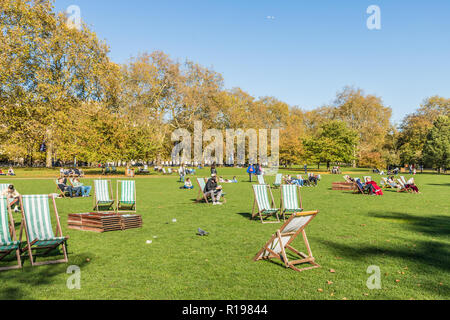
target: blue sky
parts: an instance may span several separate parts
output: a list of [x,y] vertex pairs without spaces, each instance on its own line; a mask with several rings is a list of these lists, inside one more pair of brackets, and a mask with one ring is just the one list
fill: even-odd
[[[181,61],[187,58],[223,74],[227,88],[240,87],[256,97],[271,96],[304,109],[310,109],[332,102],[337,92],[347,85],[359,87],[369,93],[382,97],[384,103],[393,109],[393,120],[399,123],[405,114],[413,112],[425,98],[436,94],[450,98],[450,0],[417,1],[413,0],[315,0],[276,1],[272,0],[166,0],[162,1],[144,0],[115,1],[107,0],[55,0],[56,11],[62,11],[71,5],[78,5],[81,10],[82,19],[90,25],[100,38],[106,40],[111,49],[111,58],[118,63],[125,63],[130,57],[146,51],[160,50]],[[381,30],[368,30],[366,22],[370,15],[365,12],[370,5],[378,5],[381,10]]]

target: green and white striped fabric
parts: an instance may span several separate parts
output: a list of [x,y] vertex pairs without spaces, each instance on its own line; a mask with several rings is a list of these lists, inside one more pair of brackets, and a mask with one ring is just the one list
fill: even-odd
[[298,186],[294,185],[283,185],[282,188],[283,199],[284,209],[286,212],[290,212],[294,213],[298,212],[302,212],[303,210],[299,205],[298,192],[297,191]]
[[109,181],[107,180],[94,180],[96,199],[98,203],[110,203],[112,202],[109,191]]
[[7,199],[4,197],[0,197],[0,251],[7,251],[17,249],[19,245],[20,241],[12,241],[10,234],[9,223],[9,217],[7,205]]
[[10,184],[0,184],[0,195],[4,190],[8,189],[9,185]]
[[258,180],[258,183],[261,185],[266,185],[265,180],[263,175],[259,175],[257,176]]
[[129,181],[120,181],[121,185],[121,197],[120,202],[124,204],[135,204],[135,181],[131,180]]
[[205,191],[206,183],[205,184],[205,179],[203,178],[197,178],[198,183],[203,193]]
[[268,187],[265,185],[253,185],[254,190],[256,199],[260,212],[265,213],[273,213],[278,211],[278,209],[273,209],[271,206],[268,195],[267,190]]
[[282,180],[282,174],[277,174],[275,180],[274,185],[278,187],[281,186]]
[[55,237],[52,227],[49,204],[49,195],[27,195],[22,197],[23,199],[23,206],[28,234],[30,243],[36,240],[39,240],[33,245],[39,247],[51,246],[62,242],[66,239],[62,237]]

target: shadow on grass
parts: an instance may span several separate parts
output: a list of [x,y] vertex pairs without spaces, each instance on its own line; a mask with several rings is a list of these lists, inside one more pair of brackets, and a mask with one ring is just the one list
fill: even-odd
[[[71,276],[67,272],[67,268],[71,265],[77,265],[82,270],[87,263],[88,265],[87,258],[93,255],[88,253],[71,258],[69,254],[69,263],[61,264],[47,265],[32,267],[28,258],[22,259],[23,268],[19,270],[4,271],[0,273],[0,280],[7,286],[0,289],[0,300],[36,299],[45,299],[45,296],[32,296],[27,292],[29,288],[35,289],[44,286],[55,285],[55,277],[61,276],[61,274],[67,274],[67,277]],[[53,251],[51,254],[46,256],[50,258],[63,257],[57,251]],[[15,254],[11,259],[15,260]],[[61,285],[65,287],[65,282]],[[42,258],[37,261],[43,261]]]
[[426,185],[433,186],[450,186],[450,183],[445,183],[441,184],[428,184]]
[[396,220],[399,222],[404,223],[404,226],[414,231],[424,233],[433,236],[446,236],[450,235],[450,217],[442,215],[428,216],[423,216],[411,215],[404,213],[397,212],[385,213],[370,212],[367,214],[371,217],[384,219],[391,220]]

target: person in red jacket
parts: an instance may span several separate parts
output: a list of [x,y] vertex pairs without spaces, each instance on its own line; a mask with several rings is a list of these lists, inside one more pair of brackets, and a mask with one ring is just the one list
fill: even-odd
[[366,188],[370,188],[370,194],[373,195],[381,196],[384,195],[382,189],[378,186],[376,182],[373,181],[369,178],[367,178],[366,181]]

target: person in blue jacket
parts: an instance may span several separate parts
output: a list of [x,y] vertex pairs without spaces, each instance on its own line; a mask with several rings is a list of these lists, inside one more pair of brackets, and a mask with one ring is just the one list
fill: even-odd
[[254,164],[250,164],[248,168],[247,167],[247,172],[249,175],[250,182],[252,182],[252,175],[255,174],[255,169],[253,165]]

